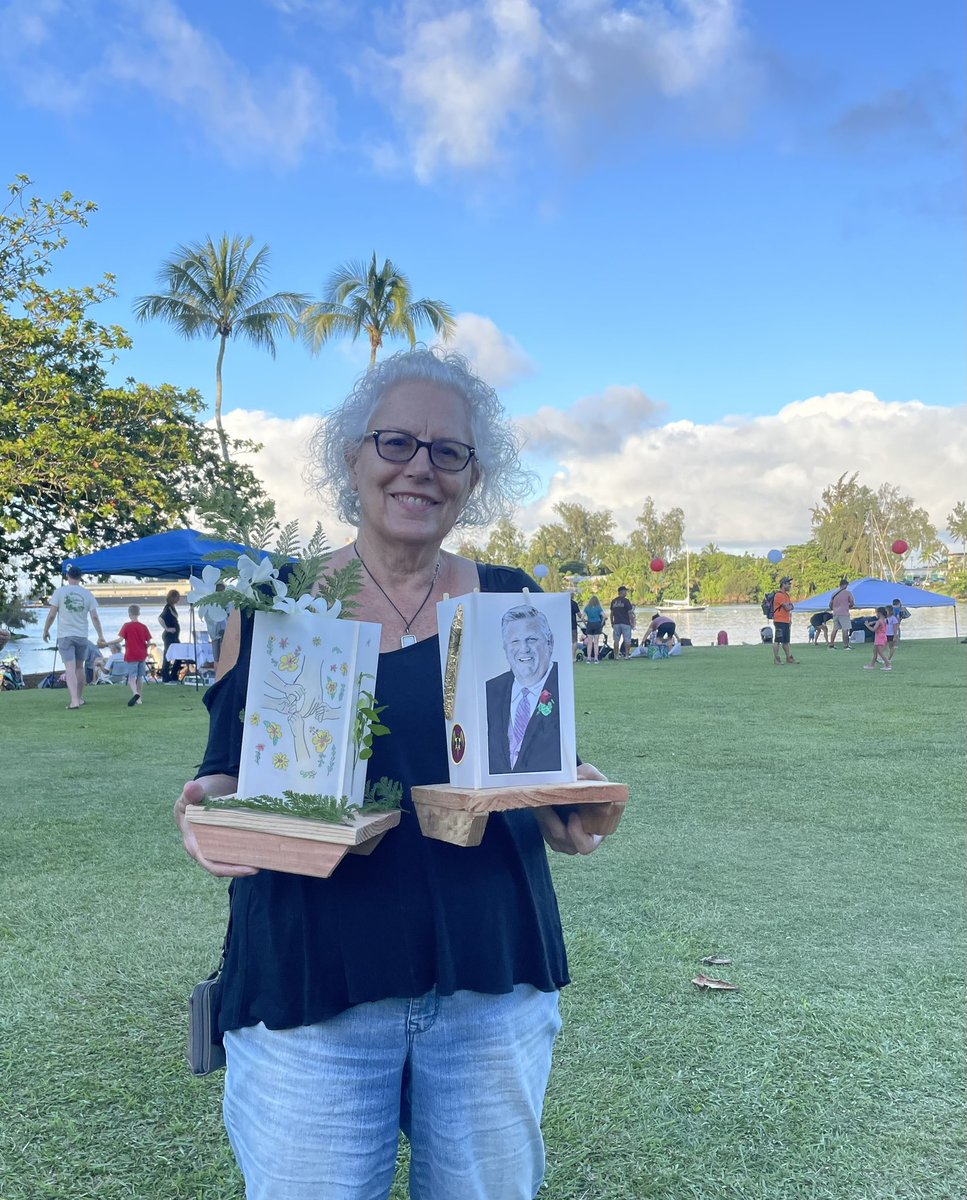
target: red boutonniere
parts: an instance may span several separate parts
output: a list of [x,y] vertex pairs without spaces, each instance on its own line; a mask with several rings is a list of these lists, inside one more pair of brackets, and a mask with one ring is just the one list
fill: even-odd
[[540,714],[545,717],[551,715],[554,705],[554,701],[551,693],[545,689],[541,694],[538,701],[537,708]]

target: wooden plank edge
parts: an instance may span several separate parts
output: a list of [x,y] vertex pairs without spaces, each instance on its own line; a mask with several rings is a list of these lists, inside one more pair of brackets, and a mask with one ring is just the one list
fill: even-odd
[[284,837],[315,841],[337,845],[359,845],[398,825],[401,815],[400,810],[357,816],[350,826],[278,814],[264,813],[241,809],[220,809],[206,810],[200,805],[189,805],[186,810],[187,819],[194,825],[229,828]]
[[413,802],[423,801],[442,808],[451,808],[472,813],[485,813],[551,805],[600,804],[616,803],[626,806],[629,798],[628,785],[608,781],[581,780],[571,783],[513,786],[475,789],[444,784],[412,787]]

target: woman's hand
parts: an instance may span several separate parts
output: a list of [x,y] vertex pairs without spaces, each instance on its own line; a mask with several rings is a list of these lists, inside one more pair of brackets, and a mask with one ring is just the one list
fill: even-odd
[[[579,812],[573,812],[568,816],[566,824],[552,806],[534,809],[545,843],[556,852],[572,855],[587,855],[593,853],[600,845],[603,840],[603,835],[590,834],[585,831]],[[606,781],[606,776],[590,763],[583,763],[577,767],[578,779]]]
[[257,874],[257,868],[211,861],[205,858],[198,845],[192,826],[187,817],[187,806],[201,804],[207,796],[231,795],[237,785],[237,779],[226,775],[214,775],[187,782],[174,807],[174,818],[181,831],[186,852],[207,871],[218,877],[237,877]]

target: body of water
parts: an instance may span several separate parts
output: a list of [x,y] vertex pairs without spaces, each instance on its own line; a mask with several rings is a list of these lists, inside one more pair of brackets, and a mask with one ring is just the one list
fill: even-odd
[[[719,630],[726,630],[730,644],[761,644],[760,629],[769,623],[758,605],[711,606],[704,612],[676,612],[671,609],[662,611],[675,622],[679,636],[691,639],[695,646],[714,644]],[[911,617],[902,623],[902,638],[926,638],[951,637],[955,635],[954,607],[910,609]],[[810,613],[794,614],[791,631],[792,643],[807,644]],[[967,636],[967,604],[959,603],[956,607],[957,623],[961,636]],[[646,627],[656,610],[638,608],[637,613],[638,629]],[[854,610],[854,615],[873,615],[871,611]]]
[[[679,635],[691,639],[695,647],[713,644],[720,629],[727,632],[730,644],[761,644],[760,629],[767,623],[759,607],[755,605],[712,606],[703,612],[685,613],[667,609],[667,615],[675,621]],[[45,644],[41,637],[47,609],[37,610],[38,622],[27,629],[27,639],[9,643],[2,657],[16,654],[24,674],[50,671],[54,662],[53,643]],[[911,609],[911,617],[903,622],[902,635],[905,639],[954,637],[954,608]],[[106,638],[115,637],[127,618],[127,604],[107,605],[98,608]],[[161,630],[157,620],[164,602],[157,600],[141,606],[141,621],[151,629],[160,650]],[[793,614],[792,642],[803,644],[807,642],[809,614]],[[960,636],[967,636],[967,604],[958,603],[956,610]],[[184,641],[189,639],[189,617],[187,605],[181,604],[179,613]],[[647,626],[655,610],[651,608],[638,608],[637,623],[639,629]],[[199,633],[204,631],[204,622],[198,622]],[[58,667],[63,665],[56,655]]]
[[[19,659],[22,673],[29,674],[51,671],[55,658],[59,670],[64,666],[61,659],[54,651],[57,630],[56,619],[51,630],[51,642],[43,642],[42,634],[48,609],[35,610],[38,622],[22,631],[28,635],[24,640],[10,641],[0,657],[8,658],[12,653]],[[117,637],[119,630],[128,620],[128,603],[99,605],[98,611],[106,638],[110,640]],[[142,603],[139,620],[151,630],[160,656],[162,631],[158,620],[164,604],[163,599]],[[190,640],[189,607],[181,603],[178,608],[183,641]],[[204,622],[197,621],[198,633],[205,632]],[[91,640],[97,641],[92,625],[89,630]]]

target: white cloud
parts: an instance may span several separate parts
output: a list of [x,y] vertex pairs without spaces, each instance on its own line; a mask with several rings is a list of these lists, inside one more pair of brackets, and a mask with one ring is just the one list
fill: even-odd
[[458,351],[469,360],[477,374],[495,388],[507,387],[518,380],[533,374],[536,368],[533,362],[520,345],[512,336],[501,331],[491,319],[474,313],[461,313],[456,316],[456,331],[446,344],[446,348]]
[[[661,510],[677,505],[685,510],[689,543],[696,546],[712,541],[731,549],[761,549],[804,541],[810,535],[810,510],[826,486],[845,473],[859,472],[860,482],[874,488],[888,481],[925,508],[939,531],[962,493],[967,461],[965,410],[930,407],[917,402],[883,403],[872,392],[832,393],[788,405],[775,415],[727,419],[709,426],[680,421],[631,434],[616,453],[597,455],[561,443],[560,470],[552,479],[546,495],[523,511],[519,522],[528,531],[553,518],[553,505],[563,499],[613,511],[619,535],[630,533],[645,497],[651,495]],[[561,422],[548,421],[548,436],[556,437]]]
[[199,131],[229,163],[268,162],[288,166],[298,163],[308,145],[326,138],[332,123],[327,100],[313,74],[303,66],[272,61],[256,72],[226,52],[218,40],[193,23],[174,0],[128,0],[120,5],[92,0],[84,5],[64,4],[62,0],[34,0],[29,7],[19,0],[0,8],[0,64],[31,105],[66,112],[81,111],[100,99],[118,102],[119,84],[145,91],[182,115],[191,131]]
[[[584,398],[562,414],[545,408],[542,433],[537,414],[520,421],[544,450],[556,448],[560,465],[543,496],[518,512],[515,522],[530,534],[541,523],[554,520],[553,505],[564,500],[613,511],[619,536],[630,534],[647,495],[663,510],[679,504],[685,511],[689,544],[696,547],[713,541],[725,548],[762,550],[806,540],[810,533],[810,510],[825,487],[845,473],[858,472],[861,483],[874,488],[890,482],[925,508],[940,532],[953,505],[964,498],[963,478],[967,477],[967,410],[933,407],[917,402],[883,403],[872,392],[834,393],[790,404],[774,415],[728,419],[707,426],[685,421],[642,427],[657,414],[647,397],[635,388],[610,388],[597,399],[612,397],[616,415],[607,432],[611,444],[592,454],[578,436],[593,399]],[[229,434],[262,442],[265,448],[252,464],[277,504],[283,522],[297,517],[307,533],[319,519],[334,547],[353,535],[302,482],[305,447],[317,418],[305,416],[287,420],[256,411],[235,410],[224,418]],[[623,415],[640,423],[634,432],[617,433]]]
[[655,423],[665,406],[654,402],[637,386],[611,385],[602,394],[581,398],[567,410],[545,405],[530,416],[518,419],[517,423],[524,437],[526,449],[531,453],[552,456],[564,462],[574,458],[610,457],[629,435]]
[[306,146],[324,133],[329,125],[324,97],[313,75],[303,67],[291,66],[254,76],[224,51],[218,42],[193,25],[172,0],[144,0],[133,7],[134,20],[127,35],[107,49],[106,70],[115,78],[149,90],[200,124],[214,144],[233,162],[253,159],[274,161],[286,166],[296,164]]
[[[426,181],[441,169],[480,170],[501,162],[511,137],[526,127],[547,128],[569,138],[590,123],[624,121],[652,98],[694,97],[708,87],[716,90],[724,73],[734,81],[746,70],[740,52],[743,43],[734,0],[686,0],[676,5],[655,2],[623,5],[611,0],[577,0],[541,8],[534,0],[470,0],[433,7],[411,0],[398,32],[401,49],[376,57],[378,69],[358,75],[369,86],[383,74],[383,99],[398,121],[416,178]],[[724,110],[722,91],[705,116],[720,121]],[[744,89],[731,87],[732,96]]]
[[240,455],[240,459],[251,466],[276,504],[280,522],[284,524],[295,519],[299,521],[300,531],[306,538],[310,535],[317,521],[321,523],[331,547],[337,547],[353,536],[354,530],[337,519],[334,509],[302,482],[307,462],[307,445],[319,419],[312,414],[289,419],[277,417],[259,410],[235,409],[224,415],[223,424],[231,437],[252,440],[264,446],[257,455]]

